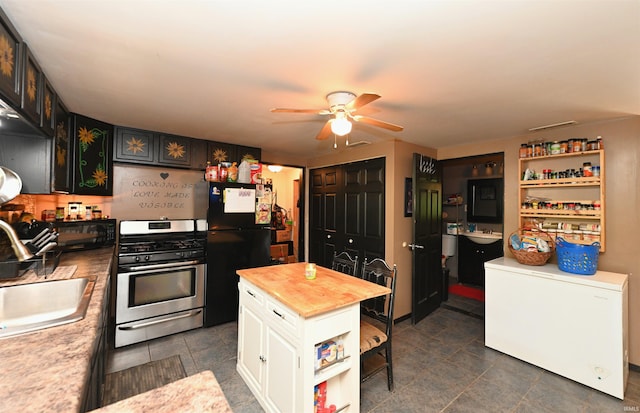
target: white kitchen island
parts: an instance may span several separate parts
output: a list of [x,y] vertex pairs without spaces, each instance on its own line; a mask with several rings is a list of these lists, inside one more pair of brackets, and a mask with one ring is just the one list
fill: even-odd
[[560,271],[555,263],[542,266],[530,266],[521,264],[512,258],[501,257],[485,263],[485,345],[489,347],[616,397],[623,400],[628,374],[628,275],[602,271],[590,276],[572,274]]
[[[390,289],[383,286],[318,266],[316,280],[305,280],[305,262],[237,270],[240,277],[239,290],[238,353],[236,369],[266,412],[314,413],[314,386],[326,382],[326,407],[332,404],[343,413],[359,413],[360,375],[359,339],[360,313],[360,301],[390,293]],[[339,349],[328,362],[318,366],[317,358],[318,346],[330,342],[340,343]]]

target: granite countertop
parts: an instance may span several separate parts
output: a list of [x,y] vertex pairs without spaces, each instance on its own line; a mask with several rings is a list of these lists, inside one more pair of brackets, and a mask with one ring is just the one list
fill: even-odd
[[[62,254],[58,268],[49,279],[88,277],[96,281],[85,318],[77,322],[0,340],[0,412],[32,412],[36,411],[59,412],[78,412],[82,410],[86,385],[89,381],[91,357],[98,345],[98,334],[101,324],[105,288],[109,280],[114,251],[113,246],[87,251]],[[205,372],[131,398],[117,403],[106,411],[116,411],[118,406],[127,411],[177,411],[186,412],[231,411],[213,374]],[[26,273],[23,278],[0,281],[0,287],[28,282],[42,282],[48,279]]]
[[[76,412],[81,410],[85,386],[89,379],[91,356],[97,346],[105,288],[109,280],[110,270],[114,251],[112,246],[93,250],[61,254],[59,267],[76,266],[73,278],[89,277],[96,281],[85,318],[77,322],[0,340],[0,412],[33,411],[65,412]],[[3,280],[2,287],[10,284],[11,280]],[[14,283],[19,284],[21,279],[16,279]],[[42,278],[36,281],[47,281]]]
[[93,411],[97,413],[123,412],[136,413],[144,413],[148,412],[161,413],[165,412],[170,413],[178,412],[183,413],[231,413],[232,411],[212,371],[204,371],[197,374],[168,384],[160,388],[149,391],[109,405]]
[[390,293],[390,289],[362,279],[344,274],[321,266],[317,266],[316,279],[310,280],[305,279],[305,263],[301,262],[248,269],[238,270],[237,274],[265,291],[303,317],[307,318],[353,304],[367,299]]

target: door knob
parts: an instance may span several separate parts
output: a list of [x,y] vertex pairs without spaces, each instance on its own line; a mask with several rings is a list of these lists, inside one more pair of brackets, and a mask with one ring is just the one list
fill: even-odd
[[411,250],[420,249],[424,249],[424,247],[423,245],[415,244],[413,243],[409,244],[405,242],[403,242],[402,245],[403,247],[407,247],[411,249]]

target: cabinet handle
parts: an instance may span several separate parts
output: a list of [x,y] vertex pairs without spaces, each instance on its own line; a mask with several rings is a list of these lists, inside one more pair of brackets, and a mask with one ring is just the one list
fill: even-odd
[[285,319],[284,315],[279,313],[274,309],[272,311],[279,317],[284,320]]
[[327,236],[327,239],[331,239],[332,237],[329,233]]
[[254,293],[252,291],[248,290],[245,291],[250,295],[255,298],[256,297]]
[[259,358],[259,360],[263,362],[264,363],[266,362],[266,358],[262,355],[260,355]]
[[353,242],[353,239],[350,239],[348,240],[349,244],[353,244],[354,240]]

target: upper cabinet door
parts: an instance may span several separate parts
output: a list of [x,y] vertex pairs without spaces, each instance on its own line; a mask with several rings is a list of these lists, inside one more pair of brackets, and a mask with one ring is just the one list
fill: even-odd
[[157,142],[157,136],[154,132],[124,127],[116,127],[116,129],[114,161],[135,163],[150,164],[154,164]]
[[62,102],[58,98],[55,108],[55,116],[56,122],[54,138],[53,173],[53,186],[52,191],[69,193],[71,189],[71,183],[70,181],[71,173],[70,169],[71,165],[71,157],[72,153],[69,124],[70,123],[69,114]]
[[35,124],[40,126],[41,118],[42,80],[42,71],[26,44],[24,47],[24,66],[22,82],[22,100],[21,107],[27,117]]
[[74,156],[73,163],[73,185],[72,192],[81,195],[90,195],[111,196],[113,191],[113,163],[112,159],[113,125],[108,124],[82,115],[72,114]]
[[259,160],[261,159],[261,149],[259,148],[244,146],[238,146],[237,149],[236,161],[239,163],[245,158]]
[[56,124],[56,100],[57,98],[56,93],[44,74],[42,76],[42,103],[40,127],[47,137],[53,137],[55,132]]
[[18,108],[21,104],[21,94],[20,96],[22,65],[21,67],[23,52],[22,50],[23,46],[22,40],[18,33],[2,10],[0,10],[0,92],[5,100]]
[[191,167],[191,138],[165,134],[160,134],[158,151],[158,164],[162,165]]

